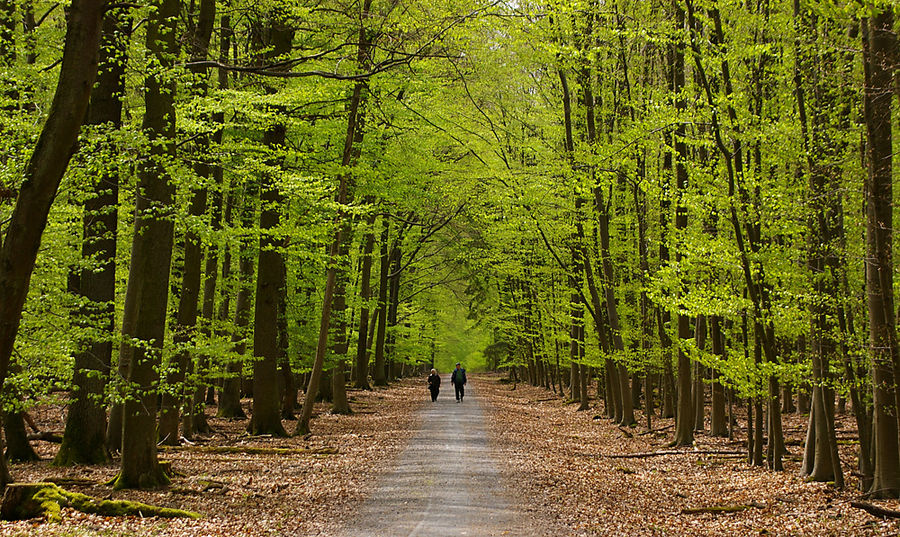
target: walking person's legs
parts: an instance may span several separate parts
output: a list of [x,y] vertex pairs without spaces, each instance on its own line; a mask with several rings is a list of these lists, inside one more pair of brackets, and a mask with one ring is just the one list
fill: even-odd
[[454,384],[456,401],[460,402],[462,398],[463,386],[464,385],[458,384]]

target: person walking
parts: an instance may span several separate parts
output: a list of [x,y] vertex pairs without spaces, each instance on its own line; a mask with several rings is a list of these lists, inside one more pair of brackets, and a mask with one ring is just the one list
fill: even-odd
[[457,403],[461,403],[464,396],[464,387],[467,381],[465,368],[461,368],[461,364],[457,362],[454,370],[451,376],[451,383],[454,385],[456,398]]
[[440,390],[441,378],[437,373],[435,369],[432,369],[427,381],[428,383],[428,388],[431,394],[431,398],[432,402],[435,402],[438,396]]

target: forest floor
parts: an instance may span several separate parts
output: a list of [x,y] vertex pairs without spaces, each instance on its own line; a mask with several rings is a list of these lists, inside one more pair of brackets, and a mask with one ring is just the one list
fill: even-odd
[[[116,474],[117,464],[56,469],[49,464],[59,445],[41,441],[34,443],[43,461],[11,465],[16,481],[58,480],[64,488],[103,498],[125,499],[201,512],[202,520],[94,516],[63,509],[61,524],[48,524],[38,520],[0,523],[0,536],[199,536],[239,535],[384,536],[387,527],[412,529],[402,535],[459,535],[416,529],[435,525],[448,513],[447,524],[470,517],[477,522],[468,535],[542,535],[550,529],[558,536],[631,535],[900,535],[900,522],[880,520],[848,504],[857,497],[849,466],[855,459],[850,416],[838,416],[842,458],[850,488],[840,493],[821,483],[807,483],[797,474],[806,418],[797,413],[784,417],[788,448],[784,473],[749,467],[741,455],[697,453],[688,448],[681,453],[641,458],[609,458],[616,455],[670,451],[672,420],[654,419],[653,433],[642,427],[620,428],[599,417],[601,404],[583,413],[541,388],[503,383],[499,376],[485,375],[470,379],[471,394],[463,405],[454,405],[451,387],[446,386],[437,405],[428,402],[423,379],[406,379],[382,390],[350,392],[353,416],[332,416],[322,404],[312,424],[314,434],[304,438],[263,438],[244,435],[245,421],[209,420],[218,433],[187,448],[160,453],[178,472],[170,488],[157,491],[113,491],[105,483]],[[61,431],[66,408],[59,404],[42,406],[32,412],[42,431]],[[743,452],[741,430],[733,441],[697,434],[696,451]],[[696,508],[738,508],[738,512],[684,513]],[[463,496],[446,495],[448,489],[471,487]],[[469,467],[471,471],[457,477],[448,469]],[[281,453],[254,453],[255,449],[283,448]],[[880,506],[898,509],[898,501],[886,501]],[[208,452],[211,446],[233,452]]]
[[[48,442],[33,442],[42,461],[11,465],[14,481],[59,481],[64,489],[108,499],[122,499],[195,511],[204,515],[200,520],[94,516],[64,508],[60,524],[48,524],[39,520],[0,522],[0,536],[181,536],[204,537],[208,536],[333,535],[374,486],[375,477],[397,457],[420,426],[418,410],[428,398],[423,379],[404,379],[388,388],[371,391],[348,391],[354,414],[346,416],[329,414],[327,404],[318,405],[311,426],[314,433],[307,437],[277,438],[249,437],[245,434],[246,420],[229,421],[210,417],[210,424],[217,433],[185,449],[160,452],[160,459],[170,460],[177,474],[168,490],[150,491],[114,491],[104,483],[116,476],[118,464],[56,468],[49,465],[59,446]],[[65,412],[64,405],[43,406],[31,411],[40,429],[47,431],[63,431]],[[205,446],[231,446],[235,453],[213,453],[202,451]],[[281,448],[295,452],[253,453],[254,448]],[[290,433],[295,422],[284,422]],[[215,406],[207,410],[214,416]]]
[[[494,444],[504,462],[506,476],[517,483],[519,498],[539,517],[553,518],[568,530],[562,534],[574,536],[615,535],[715,536],[736,535],[832,536],[900,535],[900,522],[883,520],[851,506],[849,501],[859,499],[856,478],[850,476],[859,445],[841,444],[841,455],[849,488],[839,493],[824,483],[807,483],[798,475],[807,418],[799,414],[786,415],[784,420],[787,448],[791,454],[785,457],[785,472],[776,472],[748,466],[745,455],[691,453],[695,451],[745,451],[746,437],[739,431],[734,440],[713,438],[698,432],[694,449],[681,449],[685,453],[638,458],[609,458],[615,455],[669,451],[674,420],[653,418],[654,433],[647,433],[646,427],[620,428],[599,416],[602,409],[596,400],[589,411],[576,412],[576,405],[566,403],[545,389],[519,383],[515,388],[496,376],[480,378],[479,389],[486,398]],[[838,416],[839,440],[855,433],[851,416]],[[682,510],[733,507],[737,512],[686,513]],[[891,510],[900,508],[898,501],[874,502]]]

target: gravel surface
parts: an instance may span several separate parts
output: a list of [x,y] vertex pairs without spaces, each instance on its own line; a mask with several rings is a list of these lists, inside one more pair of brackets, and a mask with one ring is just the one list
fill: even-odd
[[[374,535],[385,537],[464,536],[481,537],[505,535],[523,537],[536,537],[550,534],[541,522],[533,519],[518,509],[501,475],[499,462],[488,441],[487,423],[479,401],[477,386],[469,382],[463,403],[456,403],[449,378],[443,378],[441,397],[434,403],[428,403],[422,411],[421,429],[412,437],[408,446],[390,470],[378,478],[375,491],[360,507],[354,520],[339,534],[343,537]],[[423,387],[423,398],[428,395]]]

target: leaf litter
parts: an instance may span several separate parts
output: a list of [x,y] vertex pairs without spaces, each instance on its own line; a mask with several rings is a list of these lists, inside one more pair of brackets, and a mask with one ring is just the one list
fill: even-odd
[[[331,535],[373,489],[375,476],[398,456],[418,426],[416,409],[425,403],[421,379],[402,379],[388,388],[371,391],[348,390],[351,406],[365,411],[348,415],[330,415],[327,403],[316,406],[311,436],[284,438],[246,436],[246,420],[215,419],[215,407],[207,408],[208,420],[215,433],[208,437],[198,437],[179,449],[160,449],[159,459],[171,461],[176,474],[169,488],[151,491],[114,491],[105,484],[118,472],[118,461],[107,465],[58,468],[49,465],[59,446],[45,442],[32,443],[42,461],[10,465],[15,481],[63,480],[63,488],[107,499],[129,500],[201,512],[204,518],[198,520],[92,516],[64,508],[60,524],[48,524],[38,520],[0,522],[0,536],[84,536],[101,535],[208,536]],[[50,405],[36,408],[32,413],[41,429],[60,431],[64,428],[65,405]],[[289,433],[295,422],[284,422]],[[250,400],[243,402],[249,412]]]
[[[731,441],[697,433],[694,450],[669,448],[673,420],[654,417],[655,435],[640,427],[625,430],[598,416],[600,404],[583,413],[541,389],[519,383],[514,391],[496,375],[476,376],[491,432],[491,442],[525,516],[564,528],[559,534],[572,536],[619,535],[713,536],[726,535],[845,536],[898,535],[900,522],[876,518],[848,504],[859,497],[851,471],[857,447],[851,443],[840,446],[849,488],[838,493],[826,484],[805,482],[799,475],[799,459],[806,418],[800,414],[785,415],[786,440],[794,456],[786,457],[784,473],[748,466],[744,458],[726,453],[742,450],[742,431]],[[216,434],[198,439],[183,449],[161,451],[161,459],[171,460],[177,473],[170,488],[156,491],[114,491],[102,484],[116,475],[117,464],[56,468],[49,465],[59,445],[42,442],[33,443],[43,461],[11,465],[17,481],[62,480],[68,489],[108,499],[124,499],[202,512],[205,518],[197,520],[94,516],[64,509],[60,524],[47,524],[37,520],[0,523],[0,536],[188,535],[195,536],[332,535],[374,489],[376,475],[387,470],[419,426],[416,411],[425,401],[421,379],[405,379],[384,390],[350,391],[351,406],[364,411],[348,416],[331,415],[326,404],[317,405],[312,435],[301,438],[250,437],[244,434],[245,420],[230,421],[214,418],[214,407],[206,411]],[[42,430],[61,430],[65,414],[64,405],[41,406],[33,414]],[[612,459],[609,455],[638,455],[663,451],[678,452],[649,457]],[[839,430],[853,431],[852,418],[839,415]],[[897,501],[882,501],[879,506],[897,509]]]
[[[746,458],[727,453],[745,449],[745,435],[739,430],[731,441],[696,433],[694,449],[670,449],[673,420],[654,417],[653,428],[664,432],[645,435],[646,427],[632,427],[628,437],[610,420],[596,417],[603,405],[595,400],[593,409],[581,413],[561,399],[547,398],[548,390],[519,383],[514,390],[497,376],[483,378],[479,393],[487,399],[485,403],[494,444],[520,502],[538,518],[547,518],[567,528],[566,536],[733,536],[737,535],[838,536],[898,535],[900,521],[878,519],[849,504],[860,497],[856,477],[851,477],[858,446],[841,444],[841,457],[849,488],[838,492],[825,483],[806,482],[798,473],[807,418],[799,413],[784,416],[785,431],[792,455],[785,458],[785,471],[777,472],[747,465]],[[604,455],[643,454],[661,451],[676,451],[680,453],[636,458],[609,458]],[[851,415],[837,416],[844,424],[843,431],[855,431]],[[898,501],[883,501],[879,506],[898,509]],[[738,425],[745,425],[744,414],[739,414]],[[726,454],[693,453],[714,451]],[[644,417],[636,411],[639,423]]]

